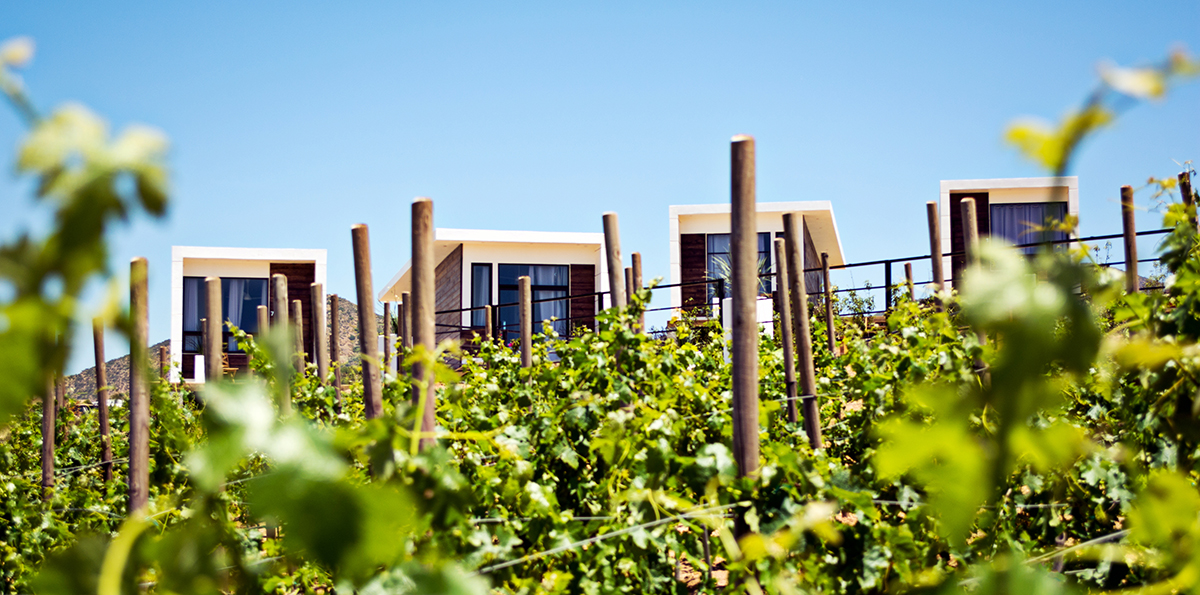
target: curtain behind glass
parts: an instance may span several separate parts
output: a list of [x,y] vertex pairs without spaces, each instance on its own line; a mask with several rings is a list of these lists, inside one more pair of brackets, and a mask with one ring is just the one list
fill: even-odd
[[[1048,220],[1059,222],[1066,218],[1067,204],[1063,202],[1053,202],[1049,203],[1032,203],[994,204],[990,206],[991,236],[1001,237],[1014,244],[1025,244],[1069,239],[1068,234],[1060,231],[1032,231],[1036,227],[1044,226]],[[1034,254],[1037,250],[1036,245],[1020,249],[1026,254]]]
[[[475,308],[491,304],[491,264],[472,264],[471,294],[471,306]],[[471,326],[478,327],[485,325],[485,312],[481,309],[471,311]]]
[[564,299],[537,303],[537,300],[548,299],[559,297],[565,298],[569,293],[564,290],[541,289],[532,292],[532,298],[535,302],[533,306],[533,318],[535,334],[542,332],[542,322],[551,318],[558,319],[552,323],[554,330],[561,335],[565,335],[567,331],[568,300]]

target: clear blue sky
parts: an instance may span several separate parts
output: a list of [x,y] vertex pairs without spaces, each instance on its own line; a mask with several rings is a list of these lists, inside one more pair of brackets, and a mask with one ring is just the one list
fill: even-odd
[[[648,276],[667,275],[667,205],[728,201],[728,141],[736,133],[754,134],[758,142],[758,200],[831,200],[847,257],[853,261],[926,252],[924,202],[937,197],[939,180],[1042,175],[1000,140],[1006,124],[1019,115],[1057,118],[1093,88],[1100,59],[1133,65],[1161,59],[1176,42],[1200,52],[1198,2],[824,3],[788,2],[318,3],[8,3],[0,27],[0,37],[32,35],[39,49],[25,81],[42,109],[79,100],[119,126],[138,121],[162,128],[172,138],[173,204],[167,221],[136,219],[112,234],[112,269],[124,277],[135,254],[151,260],[151,341],[169,337],[169,246],[198,245],[325,248],[329,250],[329,291],[354,296],[349,226],[370,224],[376,285],[390,278],[408,257],[409,204],[414,196],[432,196],[438,227],[598,231],[603,210],[620,212],[625,252],[642,251]],[[1176,161],[1200,158],[1200,83],[1177,89],[1164,103],[1139,106],[1084,150],[1079,166],[1083,234],[1118,231],[1118,188],[1177,173]],[[10,174],[0,177],[0,239],[44,226],[25,183]],[[9,110],[0,110],[0,161],[9,165],[22,127]],[[69,372],[90,366],[90,330],[79,333]],[[114,357],[128,348],[115,338],[107,348]],[[1142,216],[1140,228],[1156,227],[1153,216]],[[89,308],[103,292],[89,292]]]

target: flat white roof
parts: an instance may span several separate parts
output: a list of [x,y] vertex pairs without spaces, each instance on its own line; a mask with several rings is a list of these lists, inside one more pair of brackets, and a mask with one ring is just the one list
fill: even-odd
[[301,262],[325,262],[327,251],[323,249],[261,248],[225,247],[172,246],[172,261],[179,261],[186,258],[216,259],[235,260],[268,260],[274,262],[286,262],[290,261]]
[[[830,201],[793,201],[791,202],[756,202],[756,211],[760,213],[769,212],[793,212],[816,211],[827,211],[832,214],[833,209]],[[731,212],[731,203],[685,205],[671,205],[668,210],[671,215],[721,214],[727,214]]]
[[941,192],[964,190],[1004,189],[1019,188],[1038,188],[1059,187],[1078,188],[1078,176],[1069,176],[1055,177],[1048,177],[1011,178],[983,179],[943,180],[939,183]]

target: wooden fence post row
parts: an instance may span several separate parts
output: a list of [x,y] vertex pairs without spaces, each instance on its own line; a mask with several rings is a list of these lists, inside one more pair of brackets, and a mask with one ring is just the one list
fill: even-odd
[[[412,330],[414,347],[421,346],[427,355],[432,353],[436,346],[435,307],[435,273],[433,211],[433,202],[430,198],[420,197],[413,200],[411,213],[412,239]],[[412,397],[414,406],[422,405],[422,418],[417,421],[421,435],[420,445],[422,449],[434,445],[436,441],[433,435],[436,419],[435,381],[433,371],[419,361],[413,365],[413,378],[419,382],[414,384]],[[419,384],[424,384],[424,391]]]

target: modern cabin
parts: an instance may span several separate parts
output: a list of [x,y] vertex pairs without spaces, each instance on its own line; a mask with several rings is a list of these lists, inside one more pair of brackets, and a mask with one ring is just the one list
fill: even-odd
[[[197,382],[196,356],[202,353],[202,329],[200,322],[206,309],[205,277],[221,277],[223,310],[226,321],[252,334],[257,332],[257,306],[273,307],[271,276],[281,274],[286,275],[289,300],[300,300],[306,323],[303,332],[305,345],[313,345],[313,330],[306,321],[311,308],[311,283],[326,284],[326,249],[275,249],[172,246],[171,361],[171,381]],[[248,368],[248,356],[239,349],[227,326],[223,343],[227,368],[241,370]],[[272,320],[279,314],[271,311]]]
[[[436,340],[467,339],[484,328],[484,306],[493,305],[493,323],[497,336],[514,337],[519,333],[519,312],[515,305],[498,307],[518,302],[517,278],[530,276],[532,289],[534,332],[541,332],[543,321],[554,319],[553,327],[560,336],[569,336],[573,330],[582,327],[593,328],[595,315],[602,304],[596,293],[608,291],[603,233],[549,232],[451,229],[435,229],[434,256],[436,262],[435,283]],[[411,260],[378,292],[378,300],[387,303],[400,303],[402,293],[411,292]],[[567,296],[588,296],[571,299]]]
[[[965,244],[961,205],[964,198],[974,198],[976,202],[976,217],[980,237],[992,236],[1002,238],[1014,244],[1026,244],[1070,239],[1069,233],[1048,229],[1047,223],[1063,222],[1067,216],[1078,217],[1078,176],[1053,177],[959,180],[943,180],[940,184],[939,214],[941,231],[941,249],[943,253],[958,253],[964,250]],[[951,283],[957,281],[965,263],[963,255],[944,257],[943,270],[949,270]],[[1028,247],[1023,250],[1028,253],[1036,252],[1036,248]]]
[[[730,222],[730,204],[676,205],[669,207],[669,251],[671,284],[681,286],[672,287],[672,307],[701,316],[707,315],[709,305],[717,298],[718,284],[703,282],[729,278]],[[758,234],[759,265],[761,273],[774,273],[776,269],[772,239],[783,236],[783,215],[790,212],[799,213],[803,218],[803,268],[810,269],[821,267],[821,254],[827,254],[830,266],[844,265],[844,258],[832,207],[829,201],[758,203],[756,223]],[[823,292],[823,276],[818,270],[805,273],[806,290],[811,294]],[[773,277],[761,277],[759,291],[760,296],[768,296],[775,290]]]

